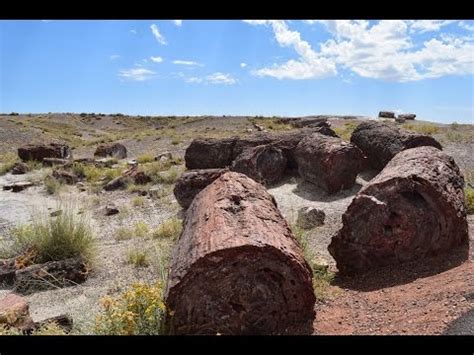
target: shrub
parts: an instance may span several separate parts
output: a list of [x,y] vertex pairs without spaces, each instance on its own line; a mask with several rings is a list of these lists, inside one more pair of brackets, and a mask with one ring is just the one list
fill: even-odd
[[86,176],[85,172],[85,168],[84,164],[76,162],[74,162],[72,166],[72,172],[77,176],[80,178],[84,178]]
[[127,263],[132,264],[136,267],[145,267],[149,266],[148,256],[146,252],[145,251],[137,250],[132,250],[127,253]]
[[142,221],[139,221],[135,223],[134,229],[134,233],[136,237],[143,238],[147,237],[149,233],[149,228],[146,222]]
[[144,197],[141,196],[137,196],[133,198],[132,202],[133,206],[138,207],[140,207],[144,205],[145,201]]
[[167,238],[174,239],[178,238],[182,230],[182,221],[177,218],[170,218],[159,225],[159,227],[153,232],[152,237],[155,238]]
[[[44,336],[51,335],[66,335],[65,330],[59,326],[56,322],[48,322],[32,332],[31,335],[35,336],[36,335]],[[8,327],[4,324],[0,324],[0,336],[5,335],[23,335],[22,331],[16,328],[12,327]]]
[[10,171],[13,167],[19,160],[17,154],[9,152],[9,153],[4,154],[0,159],[0,175],[3,175]]
[[430,135],[438,133],[439,129],[439,127],[434,124],[425,123],[421,124],[415,124],[407,123],[403,125],[403,128],[416,132]]
[[142,164],[146,163],[153,162],[155,158],[155,155],[151,152],[146,152],[148,153],[144,153],[138,156],[137,159],[138,163]]
[[132,238],[133,236],[133,231],[129,228],[123,227],[121,227],[117,229],[115,233],[115,239],[119,241],[123,240],[127,240]]
[[53,195],[58,193],[61,188],[62,185],[60,181],[59,181],[52,176],[51,175],[47,175],[44,179],[43,182],[47,193]]
[[2,248],[5,254],[13,256],[34,252],[36,256],[35,260],[40,263],[61,260],[73,257],[82,257],[87,261],[91,261],[94,254],[95,246],[95,241],[89,219],[85,214],[79,214],[76,208],[71,203],[59,204],[59,208],[62,212],[59,216],[52,218],[47,215],[33,214],[31,224],[20,226],[12,230],[13,241]]
[[154,176],[151,176],[154,182],[157,183],[170,184],[174,184],[176,181],[178,177],[178,171],[176,168],[172,167],[172,168],[165,172],[160,173]]
[[467,186],[464,190],[466,202],[467,213],[470,214],[474,214],[474,188],[468,187]]
[[157,335],[164,334],[164,318],[166,313],[166,309],[163,300],[164,289],[161,283],[159,282],[154,284],[138,283],[133,284],[128,290],[121,295],[115,298],[109,296],[105,297],[101,300],[101,313],[97,316],[95,324],[94,333],[101,335]]
[[121,174],[121,173],[120,169],[111,169],[109,168],[105,170],[104,173],[103,177],[104,183],[106,183],[120,176]]
[[177,138],[173,138],[171,142],[171,144],[176,145],[180,144],[182,142],[181,140]]
[[102,173],[101,169],[93,165],[85,165],[84,168],[84,175],[88,183],[89,182],[96,182],[101,179],[102,175]]

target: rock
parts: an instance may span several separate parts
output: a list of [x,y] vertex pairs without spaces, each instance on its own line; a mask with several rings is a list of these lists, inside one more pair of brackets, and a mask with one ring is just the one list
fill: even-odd
[[245,150],[234,160],[230,170],[237,172],[242,173],[262,184],[269,185],[279,182],[282,178],[287,166],[287,160],[281,149],[279,149],[270,145],[261,145],[263,146],[252,147]]
[[171,160],[172,158],[172,153],[170,152],[164,152],[159,154],[155,157],[155,161],[164,161]]
[[21,329],[24,329],[32,326],[33,322],[29,312],[29,306],[27,301],[24,297],[17,295],[13,293],[10,293],[0,300],[0,325],[5,325],[8,327],[13,327]]
[[65,166],[70,163],[70,161],[66,159],[56,158],[44,158],[43,161],[43,165],[47,166],[51,166],[60,165]]
[[336,136],[335,132],[331,129],[326,127],[305,128],[295,132],[288,132],[277,134],[272,134],[260,133],[243,137],[236,137],[220,139],[211,138],[203,139],[194,139],[186,150],[185,155],[185,160],[186,168],[193,169],[223,168],[231,166],[234,159],[242,153],[246,149],[257,146],[271,144],[276,148],[281,149],[287,160],[289,169],[295,169],[295,160],[293,154],[296,145],[306,136],[316,132],[331,136]]
[[353,132],[351,138],[351,142],[361,149],[366,156],[368,165],[373,169],[378,171],[382,170],[389,161],[398,153],[406,149],[423,146],[432,146],[442,150],[441,144],[432,137],[427,135],[409,132],[393,126],[379,122],[362,122]]
[[253,127],[256,128],[257,131],[265,131],[265,128],[262,126],[257,124],[253,124]]
[[171,334],[230,334],[234,335],[294,334],[305,325],[307,332],[311,333],[314,316],[315,297],[312,285],[312,272],[304,258],[299,245],[277,207],[274,199],[263,186],[242,174],[227,171],[195,197],[187,212],[182,233],[173,252],[165,299],[166,306],[173,314],[166,319],[166,326]]
[[142,185],[144,185],[152,181],[151,177],[144,172],[142,171],[138,171],[131,175],[131,176],[135,184]]
[[59,143],[50,143],[48,144],[29,144],[22,147],[18,148],[18,156],[24,161],[34,160],[39,161],[43,161],[44,158],[51,158],[72,159],[72,152],[69,146],[65,144]]
[[75,184],[78,180],[77,176],[73,173],[69,171],[63,170],[54,170],[52,174],[53,177],[62,183],[66,184],[71,185]]
[[9,184],[3,186],[3,190],[9,190],[13,192],[19,192],[24,190],[29,187],[33,186],[33,183],[28,181],[22,181],[20,182],[16,182]]
[[222,175],[228,171],[228,169],[204,169],[200,170],[192,170],[184,172],[177,180],[173,191],[177,201],[183,209],[187,209],[197,194]]
[[87,186],[86,184],[82,182],[78,182],[76,185],[76,186],[79,190],[80,191],[85,191],[87,190]]
[[352,144],[346,142],[339,138],[326,136],[318,133],[315,133],[304,138],[298,145],[295,151],[295,155],[299,173],[303,179],[319,186],[331,194],[341,190],[351,188],[354,184],[358,173],[362,170],[364,157],[360,149]]
[[119,213],[119,209],[113,204],[107,204],[105,208],[105,215],[108,216],[114,215]]
[[133,167],[138,166],[138,164],[139,164],[137,160],[134,159],[129,161],[128,160],[127,165]]
[[248,128],[246,129],[246,133],[251,133],[254,131],[252,129]]
[[303,229],[308,230],[324,224],[325,216],[324,210],[317,209],[313,207],[303,207],[298,210],[298,217],[296,222],[299,227]]
[[399,117],[395,118],[395,120],[396,122],[402,124],[400,123],[405,123],[406,119],[403,117],[397,116]]
[[57,217],[61,215],[62,214],[62,210],[58,210],[54,211],[50,213],[50,217]]
[[416,114],[401,114],[397,116],[399,117],[397,118],[401,118],[407,120],[415,120]]
[[343,216],[343,225],[341,230],[334,236],[328,249],[336,261],[339,272],[349,274],[362,273],[370,269],[401,263],[412,260],[419,260],[434,255],[453,252],[457,247],[468,250],[468,230],[465,201],[463,190],[464,182],[458,167],[452,158],[434,147],[425,146],[405,150],[396,155],[379,174],[364,187],[355,197]]
[[96,149],[94,156],[106,157],[109,156],[119,159],[123,159],[127,157],[127,150],[125,146],[123,144],[119,143],[109,143],[107,144],[100,144]]
[[14,175],[21,175],[27,173],[29,170],[28,165],[23,162],[17,162],[13,167],[10,172]]
[[31,293],[31,292],[69,286],[82,283],[87,279],[90,271],[88,266],[82,258],[78,257],[57,261],[52,261],[41,264],[35,264],[22,269],[17,270],[15,274],[15,289],[20,292],[25,293]]
[[395,113],[390,111],[380,111],[378,117],[385,118],[395,118]]
[[130,178],[126,176],[120,176],[116,178],[107,183],[104,187],[104,190],[108,191],[112,191],[120,189],[125,189],[130,181]]

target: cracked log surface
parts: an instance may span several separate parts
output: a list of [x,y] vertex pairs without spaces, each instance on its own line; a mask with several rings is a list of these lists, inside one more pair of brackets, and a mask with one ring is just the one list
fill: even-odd
[[315,298],[312,286],[312,273],[292,232],[276,206],[276,202],[263,186],[242,174],[229,172],[221,176],[197,195],[187,211],[184,227],[173,254],[165,302],[173,314],[166,322],[171,334],[290,334],[311,332],[311,323],[314,318],[314,308]]
[[306,137],[297,145],[295,152],[296,161],[300,176],[306,180],[321,187],[329,193],[335,193],[343,189],[351,188],[354,184],[358,173],[361,171],[364,161],[364,157],[360,149],[352,144],[345,142],[339,138],[326,136],[318,133],[314,133]]
[[326,135],[332,136],[336,136],[335,132],[329,127],[315,127],[302,129],[295,132],[287,132],[278,134],[270,133],[262,133],[253,135],[246,137],[235,137],[220,139],[213,138],[201,139],[194,139],[186,150],[185,155],[185,163],[187,169],[196,169],[223,168],[231,166],[232,162],[247,148],[270,144],[281,150],[287,159],[289,168],[295,168],[295,162],[293,152],[299,142],[306,136],[316,132]]
[[384,169],[357,194],[343,216],[343,227],[333,238],[328,250],[336,260],[339,271],[346,274],[361,273],[369,269],[392,264],[398,264],[411,260],[420,260],[428,256],[459,251],[467,257],[468,246],[468,228],[464,192],[463,193],[464,180],[453,158],[434,147],[425,146],[406,150],[396,155]]
[[351,142],[361,149],[366,156],[368,165],[373,169],[378,171],[382,170],[389,161],[397,154],[403,150],[423,146],[432,146],[442,150],[441,144],[432,137],[427,135],[420,134],[406,131],[390,125],[380,122],[365,122],[356,127],[351,137]]

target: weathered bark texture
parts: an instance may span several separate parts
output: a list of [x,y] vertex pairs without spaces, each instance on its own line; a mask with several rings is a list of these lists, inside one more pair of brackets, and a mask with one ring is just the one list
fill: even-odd
[[187,209],[197,194],[213,182],[223,174],[229,170],[227,169],[204,169],[200,170],[192,170],[184,172],[176,182],[173,192],[180,206]]
[[263,186],[242,174],[228,171],[197,195],[187,212],[183,230],[173,254],[165,303],[174,314],[166,321],[171,334],[285,334],[294,332],[302,323],[311,322],[314,317],[315,298],[312,287],[312,272],[303,257],[302,252],[287,223],[279,212],[274,199]]
[[364,122],[355,129],[351,137],[351,142],[360,148],[367,157],[369,164],[371,168],[379,171],[383,169],[388,162],[398,153],[406,149],[422,146],[432,146],[442,150],[441,144],[432,137],[427,135],[409,132],[381,122]]
[[338,138],[326,136],[318,133],[314,133],[301,141],[298,145],[295,151],[296,162],[298,166],[299,173],[302,178],[321,187],[329,193],[334,193],[344,189],[350,188],[354,185],[357,175],[362,169],[364,162],[364,157],[359,148]]
[[465,201],[463,189],[464,181],[458,167],[452,158],[433,147],[419,147],[406,150],[396,155],[383,171],[379,174],[357,194],[343,216],[343,227],[333,238],[328,250],[336,260],[339,271],[346,274],[359,273],[382,266],[398,264],[410,260],[420,260],[425,257],[442,253],[449,253],[457,247],[468,248],[468,230]]
[[65,144],[59,143],[50,143],[48,144],[29,144],[22,147],[18,148],[18,155],[23,161],[27,161],[32,160],[41,161],[45,158],[55,158],[68,159],[72,158],[72,152],[69,146]]
[[280,181],[287,167],[287,159],[281,149],[274,147],[271,145],[262,145],[244,150],[233,162],[231,170],[237,172],[244,174],[256,181],[265,185],[270,185]]
[[390,111],[380,111],[379,113],[379,117],[388,118],[395,118],[395,113]]
[[258,146],[271,144],[275,147],[281,149],[288,161],[289,168],[294,168],[294,161],[293,152],[297,144],[306,136],[316,132],[330,136],[337,136],[331,128],[327,127],[317,127],[315,128],[302,129],[296,132],[290,132],[277,134],[267,133],[260,133],[246,137],[235,137],[220,139],[215,139],[211,138],[205,139],[196,139],[191,142],[185,153],[185,162],[188,169],[224,168],[230,166],[235,158],[236,158],[246,149]]

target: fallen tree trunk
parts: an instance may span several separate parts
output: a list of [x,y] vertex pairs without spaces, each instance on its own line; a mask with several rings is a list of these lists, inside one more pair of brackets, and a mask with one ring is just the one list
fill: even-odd
[[187,209],[192,202],[195,196],[206,187],[222,175],[223,173],[228,172],[228,169],[203,169],[201,170],[192,170],[184,172],[176,182],[173,192],[178,202],[182,208]]
[[443,152],[433,147],[420,147],[406,150],[395,156],[385,169],[357,194],[343,216],[343,227],[333,238],[328,250],[336,260],[339,271],[346,274],[361,273],[377,267],[402,263],[411,260],[420,260],[428,256],[443,253],[449,253],[458,247],[468,248],[468,230],[464,192],[463,193],[464,180],[454,160]]
[[442,150],[441,144],[432,137],[427,135],[409,132],[381,122],[364,122],[357,127],[352,134],[351,138],[351,142],[361,149],[366,156],[370,167],[378,171],[382,170],[389,161],[398,153],[406,149],[422,146],[432,146]]
[[50,143],[48,144],[28,144],[19,148],[18,149],[18,155],[22,161],[27,161],[32,160],[41,161],[45,158],[49,158],[72,159],[72,151],[68,145],[60,143]]
[[264,187],[242,174],[228,171],[197,195],[187,212],[183,230],[173,254],[166,294],[166,303],[171,315],[167,320],[167,326],[171,334],[285,334],[294,332],[304,323],[312,323],[315,299],[312,287],[312,272],[303,257],[302,252],[287,223],[280,213],[273,198]]
[[318,127],[314,128],[303,129],[296,132],[289,132],[277,134],[261,133],[246,137],[235,137],[220,139],[209,138],[207,139],[196,139],[191,142],[185,153],[185,160],[186,168],[191,169],[225,168],[230,166],[235,158],[241,154],[246,149],[262,145],[266,145],[270,144],[277,148],[281,149],[288,161],[289,168],[294,167],[294,162],[293,151],[298,143],[306,136],[316,132],[326,135],[332,136],[336,136],[335,132],[329,127]]
[[302,178],[321,187],[329,193],[334,193],[344,189],[350,188],[354,185],[357,175],[362,169],[364,161],[364,157],[359,148],[338,138],[326,136],[318,133],[315,133],[304,138],[298,145],[295,151],[295,155],[299,173]]

